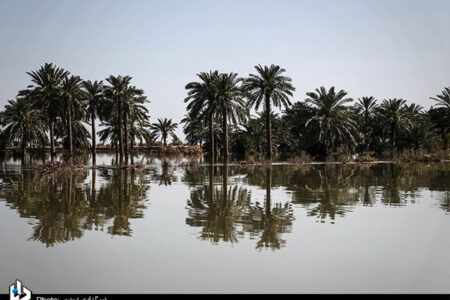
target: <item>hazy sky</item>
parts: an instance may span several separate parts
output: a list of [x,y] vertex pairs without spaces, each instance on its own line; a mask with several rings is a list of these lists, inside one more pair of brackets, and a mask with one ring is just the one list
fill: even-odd
[[444,86],[450,86],[450,0],[402,1],[398,0],[384,1],[346,1],[342,0],[318,1],[261,0],[217,1],[184,1],[81,1],[40,1],[0,0],[0,107],[29,84],[29,77],[24,72],[37,69],[46,62],[52,62],[86,79],[103,79],[111,74],[131,75],[135,85],[144,89],[151,102],[148,106],[153,123],[158,117],[167,117],[179,122],[185,113],[185,84],[196,79],[196,73],[216,69],[222,72],[237,72],[244,77],[253,71],[256,64],[278,64],[285,68],[297,90],[292,101],[304,100],[306,93],[322,85],[346,90],[352,98],[371,95],[379,99],[399,97],[421,104],[427,108],[433,103],[428,98],[441,92]]

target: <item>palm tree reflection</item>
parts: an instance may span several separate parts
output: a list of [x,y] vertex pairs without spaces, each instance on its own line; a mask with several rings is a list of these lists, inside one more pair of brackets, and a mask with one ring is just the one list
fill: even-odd
[[[23,170],[18,174],[2,175],[3,186],[0,190],[0,197],[5,199],[9,206],[19,211],[21,217],[31,218],[30,222],[33,224],[33,233],[30,239],[42,242],[47,247],[81,238],[85,230],[102,230],[107,229],[108,234],[130,236],[132,232],[130,225],[130,219],[143,217],[143,211],[146,207],[145,202],[147,191],[149,187],[143,180],[141,175],[137,175],[135,170],[112,169],[99,171],[103,183],[100,188],[96,188],[97,178],[97,170],[89,171],[51,178],[44,177],[40,174],[32,171]],[[90,183],[87,177],[91,173]]]
[[244,238],[247,232],[251,239],[258,239],[256,248],[260,249],[266,247],[277,249],[281,248],[285,243],[281,238],[281,233],[290,232],[293,219],[292,209],[290,204],[277,204],[272,208],[271,193],[271,186],[272,176],[271,167],[267,168],[266,184],[266,195],[264,207],[260,206],[259,202],[252,203],[250,190],[242,186],[235,184],[229,185],[228,180],[229,167],[226,164],[222,169],[222,186],[215,186],[215,177],[216,169],[213,165],[210,168],[209,185],[205,184],[193,189],[187,203],[189,216],[186,220],[187,224],[194,227],[201,227],[200,239],[209,241],[216,244],[221,241],[225,242],[236,243],[240,239]]

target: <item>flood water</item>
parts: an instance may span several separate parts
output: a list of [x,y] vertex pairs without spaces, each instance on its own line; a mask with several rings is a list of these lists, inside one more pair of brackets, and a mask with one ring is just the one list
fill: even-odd
[[428,164],[360,164],[330,165],[214,166],[186,163],[190,160],[166,158],[136,158],[146,166],[142,169],[121,169],[107,167],[112,157],[102,156],[96,162],[104,167],[82,171],[66,176],[45,176],[30,168],[22,167],[13,158],[3,158],[0,167],[0,293],[7,293],[9,286],[17,277],[35,293],[450,293],[450,163]]

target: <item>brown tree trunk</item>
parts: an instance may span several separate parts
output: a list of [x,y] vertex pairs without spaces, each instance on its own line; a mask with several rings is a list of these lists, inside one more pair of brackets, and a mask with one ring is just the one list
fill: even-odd
[[270,96],[266,95],[265,101],[266,119],[266,131],[267,147],[266,152],[267,150],[267,158],[270,162],[272,159],[272,143],[271,124],[271,109]]
[[209,117],[209,122],[210,140],[210,149],[211,163],[214,164],[215,156],[215,152],[214,133],[214,118],[212,112]]
[[95,121],[96,117],[95,114],[95,110],[94,106],[92,106],[91,117],[91,126],[92,144],[92,165],[95,166],[96,164],[96,128]]
[[134,139],[135,139],[134,135],[131,135],[130,140],[130,152],[131,164],[134,164]]

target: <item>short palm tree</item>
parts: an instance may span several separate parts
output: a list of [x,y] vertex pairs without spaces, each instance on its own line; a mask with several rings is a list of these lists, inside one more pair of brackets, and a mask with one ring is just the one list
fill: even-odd
[[55,149],[55,125],[56,119],[59,115],[61,110],[60,92],[61,84],[64,78],[68,76],[69,72],[50,63],[47,63],[36,71],[26,72],[30,76],[33,84],[29,88],[32,98],[36,108],[42,109],[45,113],[50,130],[51,158],[52,162],[54,159],[56,154]]
[[73,155],[73,131],[72,124],[76,115],[83,117],[85,116],[85,111],[84,106],[82,100],[82,95],[81,84],[82,80],[79,76],[75,76],[71,75],[73,76],[68,76],[63,80],[61,88],[61,96],[63,100],[65,111],[62,112],[62,118],[67,117],[67,125],[69,145],[69,153],[70,161],[72,161]]
[[93,82],[89,80],[82,82],[83,96],[86,108],[89,113],[89,117],[91,122],[91,128],[92,150],[92,163],[95,167],[96,161],[96,127],[95,122],[97,114],[99,110],[99,106],[103,103],[105,98],[104,95],[104,88],[103,81],[95,81]]
[[354,101],[350,98],[346,98],[347,92],[341,90],[336,94],[335,89],[333,86],[327,91],[323,86],[315,91],[306,93],[309,98],[305,99],[306,104],[310,104],[313,109],[314,116],[309,119],[304,126],[308,127],[313,122],[317,124],[319,129],[318,134],[318,139],[325,147],[327,155],[331,154],[337,146],[342,145],[346,148],[352,148],[355,146],[360,135],[355,120],[352,119],[347,106],[343,105],[352,101]]
[[391,154],[393,154],[396,147],[397,140],[401,129],[407,129],[411,126],[411,122],[408,116],[406,109],[406,100],[400,99],[390,99],[388,100],[383,100],[383,101],[378,108],[378,112],[381,120],[382,120],[380,125],[383,131],[389,135],[391,146]]
[[39,142],[44,144],[47,139],[45,129],[46,129],[44,116],[41,112],[33,107],[29,99],[23,98],[18,98],[15,100],[9,100],[7,105],[5,105],[5,110],[1,114],[2,124],[5,128],[3,133],[9,141],[18,141],[21,145],[22,159],[22,163],[26,164],[26,149],[28,144],[32,142]]
[[151,127],[153,131],[153,132],[157,137],[161,137],[161,141],[163,142],[164,146],[167,146],[167,139],[168,135],[173,135],[174,132],[178,125],[177,123],[173,123],[171,119],[163,118],[165,119],[158,119],[158,123],[153,123]]
[[183,127],[183,131],[186,139],[190,144],[195,145],[199,144],[201,147],[207,135],[207,131],[204,125],[204,121],[200,119],[188,112],[185,116],[180,122],[184,124]]
[[292,96],[295,89],[291,83],[291,78],[282,75],[286,70],[277,65],[272,64],[270,67],[258,65],[255,67],[257,74],[250,74],[248,78],[243,81],[243,89],[246,91],[248,99],[248,107],[255,107],[256,111],[263,103],[266,116],[267,157],[270,161],[272,158],[272,143],[271,120],[270,115],[272,110],[271,106],[288,108],[291,104],[288,96]]
[[210,145],[210,151],[211,161],[214,162],[215,158],[215,148],[214,129],[215,115],[218,109],[218,101],[216,83],[219,75],[218,71],[212,71],[208,72],[202,72],[196,75],[200,78],[200,82],[190,82],[184,87],[187,91],[187,96],[184,101],[185,103],[189,102],[187,109],[190,114],[208,122]]

